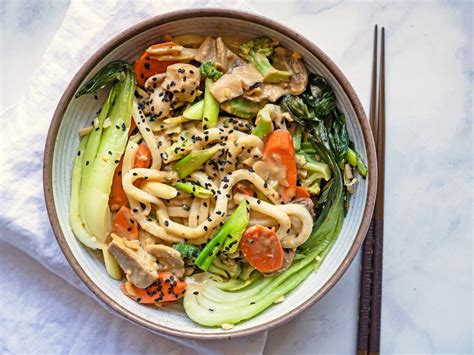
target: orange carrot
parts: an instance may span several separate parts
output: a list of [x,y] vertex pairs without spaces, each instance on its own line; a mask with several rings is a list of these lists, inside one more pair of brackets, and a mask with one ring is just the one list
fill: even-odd
[[296,190],[297,171],[296,168],[296,160],[292,137],[288,130],[279,129],[270,134],[264,147],[263,158],[268,161],[271,161],[276,164],[284,164],[286,169],[288,186],[282,189],[280,193],[284,202],[288,202],[295,196]]
[[257,225],[248,228],[244,233],[240,242],[240,249],[242,252],[245,260],[252,266],[259,271],[265,273],[275,272],[281,268],[283,264],[283,249],[279,240],[274,231],[261,225]]
[[310,194],[306,187],[302,186],[298,186],[296,187],[295,198],[309,198],[310,196]]
[[123,188],[122,183],[122,179],[121,175],[122,171],[122,161],[120,161],[115,170],[111,189],[111,193],[109,197],[109,206],[112,212],[118,211],[122,206],[128,206],[128,199]]
[[132,240],[139,240],[139,231],[138,224],[134,217],[132,211],[128,208],[123,205],[117,213],[113,222],[112,228],[111,232],[116,234],[119,236]]
[[236,191],[243,194],[250,196],[254,196],[254,190],[249,186],[243,183],[240,182],[236,184]]
[[139,148],[135,157],[134,166],[134,168],[148,168],[150,167],[152,158],[151,153],[147,145],[144,142],[139,145]]
[[[156,74],[164,73],[169,65],[174,64],[174,61],[159,61],[150,57],[150,53],[144,52],[140,58],[135,62],[134,66],[134,70],[137,82],[140,87],[143,87],[146,80],[150,77]],[[154,48],[176,45],[172,42],[165,42],[151,46]]]
[[132,293],[128,290],[125,284],[120,285],[122,292],[129,297],[142,304],[152,304],[166,302],[171,302],[183,297],[186,290],[186,284],[184,281],[180,281],[176,276],[168,272],[159,273],[158,279],[151,285],[145,289],[141,289],[132,284],[128,285]]
[[[128,199],[123,188],[122,183],[122,159],[119,164],[118,164],[114,173],[110,196],[109,199],[109,206],[112,212],[118,211],[122,206],[128,206]],[[134,161],[134,168],[146,168],[150,167],[152,158],[151,153],[145,142],[140,145]],[[144,179],[137,179],[134,183],[135,186],[140,186]]]

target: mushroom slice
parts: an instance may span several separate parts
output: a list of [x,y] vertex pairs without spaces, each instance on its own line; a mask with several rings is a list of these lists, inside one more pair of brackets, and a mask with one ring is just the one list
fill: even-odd
[[160,46],[152,45],[146,49],[146,52],[155,55],[162,55],[178,53],[182,51],[184,47],[179,45]]
[[184,276],[185,269],[183,260],[180,253],[176,250],[170,247],[163,245],[151,245],[146,248],[148,253],[156,257],[158,266],[158,272],[170,272],[180,278]]
[[272,65],[277,69],[284,70],[288,70],[292,72],[289,84],[289,90],[292,95],[298,95],[302,94],[305,90],[308,82],[308,74],[306,68],[301,59],[301,55],[299,53],[290,51],[289,49],[282,47],[278,47],[274,49],[274,55]]
[[234,53],[228,49],[221,37],[219,37],[216,39],[210,36],[207,36],[199,48],[196,54],[195,59],[202,63],[208,61],[213,61],[218,69],[227,72],[231,68],[237,65],[243,64],[243,61]]
[[244,97],[251,101],[257,102],[266,101],[275,102],[281,97],[288,93],[288,83],[263,83],[256,88],[252,88],[244,92]]
[[160,61],[190,61],[194,59],[197,52],[197,49],[183,47],[183,49],[179,52],[166,54],[158,55],[150,54],[150,58]]
[[187,34],[185,35],[177,36],[172,39],[173,42],[179,45],[188,47],[193,48],[199,48],[205,39],[205,36],[194,34]]
[[224,75],[210,86],[210,90],[213,96],[221,103],[242,95],[244,91],[262,82],[263,78],[254,65],[249,63],[235,68],[230,72]]

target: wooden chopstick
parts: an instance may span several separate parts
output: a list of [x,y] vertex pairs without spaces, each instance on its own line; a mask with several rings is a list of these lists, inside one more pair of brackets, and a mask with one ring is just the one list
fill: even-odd
[[[373,239],[374,215],[371,220],[367,234],[363,244],[362,253],[362,260],[360,276],[359,307],[358,332],[357,344],[358,354],[362,355],[367,353],[368,349],[370,325],[370,301],[372,278],[372,267]],[[375,24],[374,32],[372,73],[371,94],[369,118],[374,140],[376,139],[374,127],[376,122],[377,94],[377,54],[378,32],[378,26]]]
[[374,35],[372,77],[370,110],[369,117],[373,135],[376,142],[378,170],[378,179],[377,198],[373,217],[363,245],[359,303],[359,313],[357,347],[357,354],[378,354],[380,350],[381,299],[382,281],[383,232],[384,196],[384,167],[385,145],[385,32],[383,27],[381,34],[381,47],[378,95],[377,99],[377,59],[378,37],[378,26],[375,24]]
[[375,206],[375,220],[374,233],[373,256],[373,268],[371,306],[371,319],[369,339],[369,354],[380,353],[381,306],[382,288],[383,252],[384,216],[384,190],[385,152],[385,31],[382,26],[381,35],[381,53],[380,58],[378,112],[376,148],[377,152],[378,175],[377,196]]

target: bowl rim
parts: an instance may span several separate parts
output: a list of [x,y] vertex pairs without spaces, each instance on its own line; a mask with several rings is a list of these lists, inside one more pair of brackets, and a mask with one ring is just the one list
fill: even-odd
[[[346,271],[353,260],[362,244],[370,224],[375,203],[377,180],[377,167],[375,147],[370,127],[362,105],[355,91],[345,76],[335,63],[318,47],[311,41],[299,33],[275,21],[260,15],[239,10],[212,8],[196,8],[179,10],[162,14],[142,21],[128,28],[112,38],[99,48],[80,68],[66,88],[53,115],[46,139],[43,164],[43,186],[48,216],[56,239],[63,253],[77,275],[102,303],[130,321],[140,326],[155,332],[175,336],[194,339],[227,339],[249,335],[268,330],[289,321],[318,301],[333,287]],[[61,228],[56,210],[53,193],[52,168],[56,138],[64,113],[80,84],[91,70],[108,54],[119,45],[142,32],[166,23],[198,17],[223,17],[247,21],[270,28],[290,38],[305,48],[321,61],[336,79],[346,94],[355,112],[362,131],[367,153],[369,172],[368,187],[366,204],[360,225],[355,238],[343,261],[325,284],[312,296],[298,307],[283,315],[259,325],[249,328],[227,333],[224,329],[221,333],[211,334],[206,334],[175,329],[156,324],[135,314],[119,304],[103,291],[92,281],[74,256],[66,240]]]

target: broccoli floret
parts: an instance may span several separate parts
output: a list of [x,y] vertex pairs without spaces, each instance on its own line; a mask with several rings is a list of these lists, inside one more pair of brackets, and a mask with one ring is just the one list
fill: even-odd
[[214,62],[212,61],[207,61],[203,63],[202,63],[200,67],[200,74],[204,76],[210,78],[215,81],[219,79],[223,74],[223,72],[219,71],[216,67]]
[[316,161],[302,154],[296,154],[296,158],[297,166],[306,170],[308,175],[306,178],[301,181],[302,185],[306,187],[309,193],[313,195],[318,195],[320,192],[320,184],[322,179],[328,181],[331,177],[331,171],[328,165],[324,163]]
[[290,71],[279,70],[273,67],[268,59],[273,53],[273,48],[278,44],[267,37],[260,37],[244,43],[240,47],[240,55],[247,60],[253,63],[257,69],[262,75],[264,79],[263,82],[275,83],[288,81],[292,74]]
[[191,263],[196,259],[199,254],[200,251],[197,246],[191,244],[183,243],[177,243],[172,246],[174,249],[178,251],[181,255],[181,256],[186,263]]
[[215,258],[212,265],[211,266],[208,271],[222,276],[228,278],[238,278],[240,275],[242,270],[241,267],[240,263],[235,261],[232,263],[225,264],[223,261],[218,258]]

